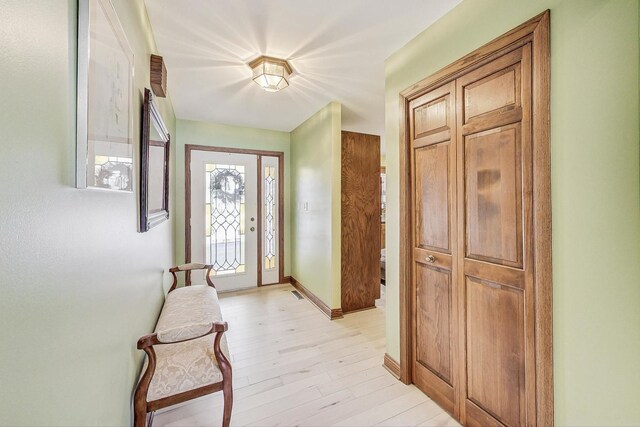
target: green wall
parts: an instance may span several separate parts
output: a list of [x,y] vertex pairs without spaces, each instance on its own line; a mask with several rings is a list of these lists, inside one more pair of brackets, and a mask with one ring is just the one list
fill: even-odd
[[176,171],[176,208],[175,212],[176,224],[176,258],[182,262],[185,258],[185,182],[184,178],[185,152],[185,145],[198,145],[263,150],[284,152],[284,256],[284,275],[289,277],[291,270],[291,209],[290,190],[291,182],[290,159],[290,133],[285,132],[242,127],[195,121],[177,120],[176,155],[175,159]]
[[340,308],[341,254],[341,105],[333,101],[291,132],[292,206],[292,276],[331,308]]
[[[142,352],[136,350],[136,340],[153,329],[163,298],[163,287],[171,283],[164,271],[173,264],[173,221],[163,223],[147,233],[137,234],[137,195],[75,189],[76,49],[76,0],[0,0],[0,127],[2,134],[0,153],[0,339],[0,425],[131,425],[131,395],[141,366]],[[148,86],[149,55],[155,48],[143,0],[112,0],[135,54],[134,134],[139,136],[139,114],[144,86]],[[174,135],[175,120],[170,100],[158,100],[169,129]],[[136,157],[139,153],[139,141],[136,137]]]
[[555,419],[557,425],[640,425],[640,407],[637,394],[640,387],[640,276],[639,78],[638,2],[634,0],[591,1],[551,0],[529,1],[497,0],[474,1],[466,0],[389,58],[386,63],[387,259],[387,348],[392,357],[399,358],[398,272],[399,268],[399,202],[398,93],[413,84],[546,9],[551,9],[551,119],[553,242]]

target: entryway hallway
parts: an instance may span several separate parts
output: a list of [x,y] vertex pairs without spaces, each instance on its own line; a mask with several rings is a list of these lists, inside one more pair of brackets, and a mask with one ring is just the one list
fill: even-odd
[[[330,321],[306,299],[299,299],[291,292],[295,289],[289,285],[275,285],[246,291],[219,294],[223,316],[230,326],[226,334],[232,358],[234,385],[234,406],[231,424],[237,426],[374,426],[459,426],[449,415],[415,387],[402,384],[382,366],[385,349],[385,321],[384,308],[380,307],[346,315],[343,319]],[[221,424],[223,398],[220,392],[156,414],[153,426],[216,426]]]

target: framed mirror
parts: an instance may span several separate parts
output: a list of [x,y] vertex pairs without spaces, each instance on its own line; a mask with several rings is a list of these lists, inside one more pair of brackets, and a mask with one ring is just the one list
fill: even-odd
[[141,126],[141,168],[140,191],[140,231],[145,232],[169,218],[169,168],[170,136],[160,114],[151,90],[145,89]]

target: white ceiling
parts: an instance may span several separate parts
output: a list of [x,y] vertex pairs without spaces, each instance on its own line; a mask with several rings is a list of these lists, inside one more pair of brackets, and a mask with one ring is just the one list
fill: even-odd
[[[159,53],[164,57],[168,71],[168,88],[178,118],[285,131],[290,131],[331,101],[341,102],[343,129],[381,135],[384,131],[384,60],[462,0],[145,0]],[[294,70],[290,87],[276,93],[265,92],[251,80],[251,71],[246,64],[261,54],[288,59]]]

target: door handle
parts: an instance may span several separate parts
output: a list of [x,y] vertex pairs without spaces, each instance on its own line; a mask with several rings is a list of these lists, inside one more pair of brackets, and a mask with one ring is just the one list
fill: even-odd
[[426,257],[425,260],[430,263],[434,263],[436,259],[433,255],[430,255]]
[[255,227],[251,227],[250,230],[250,231],[254,232],[252,231],[255,231]]

